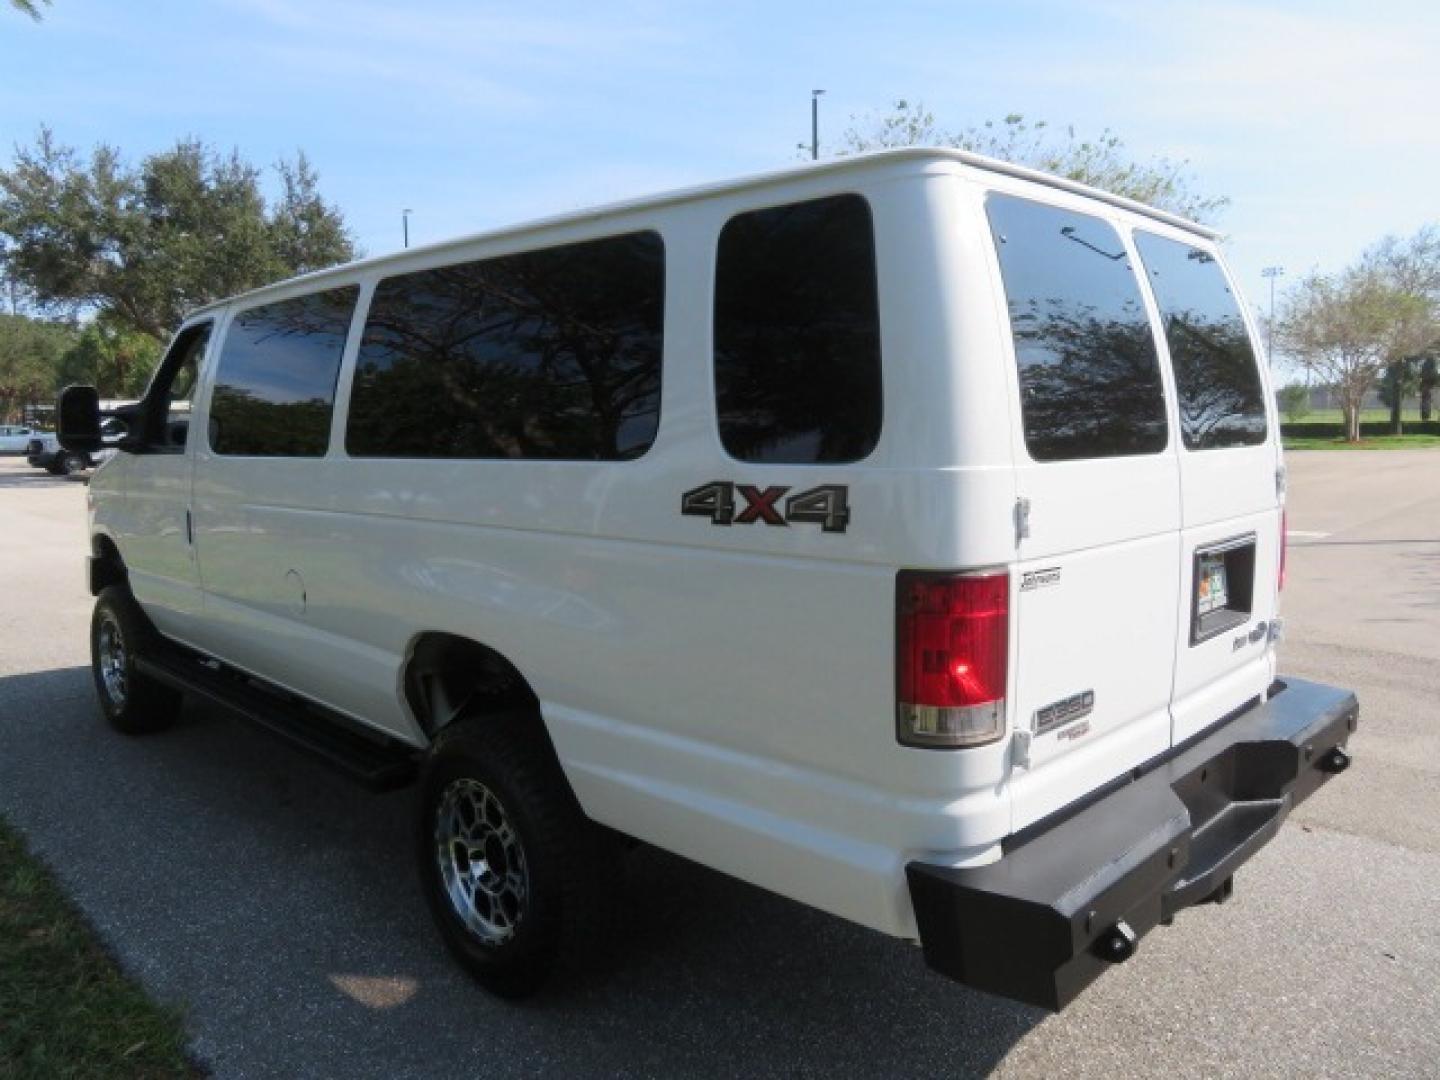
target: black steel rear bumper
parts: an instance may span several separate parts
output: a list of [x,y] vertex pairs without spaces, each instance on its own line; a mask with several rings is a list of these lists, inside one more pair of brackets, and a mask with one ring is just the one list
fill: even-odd
[[1142,935],[1188,906],[1228,896],[1234,871],[1273,837],[1289,811],[1350,762],[1344,747],[1358,720],[1358,704],[1352,692],[1293,678],[1273,686],[1269,700],[1240,713],[1194,743],[1144,769],[1097,800],[1040,825],[992,865],[958,870],[915,861],[907,866],[907,877],[926,961],[931,967],[969,986],[1048,1009],[1060,1010],[1111,964],[1129,958]]

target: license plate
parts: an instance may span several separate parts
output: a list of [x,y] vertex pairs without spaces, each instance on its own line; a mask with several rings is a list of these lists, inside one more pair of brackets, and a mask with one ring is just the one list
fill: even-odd
[[1197,614],[1204,615],[1228,607],[1228,594],[1225,561],[1223,553],[1200,555],[1197,585]]

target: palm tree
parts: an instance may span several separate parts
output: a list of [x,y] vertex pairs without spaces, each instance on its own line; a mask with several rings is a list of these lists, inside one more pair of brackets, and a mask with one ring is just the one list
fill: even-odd
[[11,5],[17,10],[39,21],[42,17],[40,9],[42,5],[49,5],[53,0],[10,0]]

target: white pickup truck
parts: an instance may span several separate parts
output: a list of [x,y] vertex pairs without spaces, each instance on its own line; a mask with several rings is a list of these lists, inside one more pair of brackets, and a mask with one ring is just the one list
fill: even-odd
[[64,449],[55,433],[32,431],[24,451],[28,465],[44,469],[54,475],[69,475],[91,467],[92,455]]
[[[103,448],[90,453],[64,449],[56,433],[33,431],[25,449],[27,463],[36,468],[42,468],[53,475],[62,476],[71,475],[97,466],[112,458],[118,451],[113,448]],[[102,434],[117,436],[122,433],[123,427],[111,419],[102,426]]]
[[[311,274],[209,306],[183,322],[143,401],[113,413],[128,430],[90,488],[95,686],[106,717],[125,733],[164,728],[187,693],[223,704],[379,788],[419,779],[418,868],[440,935],[463,964],[494,992],[520,996],[609,936],[625,836],[647,842],[922,947],[930,966],[971,986],[1057,1010],[1184,907],[1228,896],[1236,869],[1272,837],[1292,808],[1346,766],[1359,706],[1350,692],[1280,675],[1276,661],[1285,556],[1284,471],[1273,399],[1251,321],[1211,231],[1128,200],[960,152],[914,150],[864,156],[592,210]],[[106,444],[94,389],[70,388],[61,399],[62,441],[85,454]]]

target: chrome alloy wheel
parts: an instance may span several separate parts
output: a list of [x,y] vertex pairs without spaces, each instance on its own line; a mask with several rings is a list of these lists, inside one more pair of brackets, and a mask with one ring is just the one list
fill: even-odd
[[487,945],[498,946],[509,940],[524,917],[530,882],[522,844],[500,801],[484,784],[470,778],[454,779],[444,790],[436,809],[434,839],[439,870],[454,912],[470,932]]
[[108,612],[102,616],[98,633],[97,648],[97,662],[102,683],[110,704],[116,708],[124,708],[127,696],[127,656],[125,644],[117,620]]

